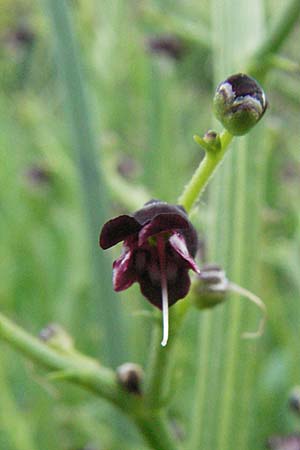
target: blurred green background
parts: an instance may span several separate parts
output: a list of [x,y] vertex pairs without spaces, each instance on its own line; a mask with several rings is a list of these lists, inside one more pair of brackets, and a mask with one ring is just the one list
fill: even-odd
[[[111,292],[110,269],[112,258],[119,254],[117,249],[104,256],[97,247],[97,233],[105,220],[119,213],[132,211],[152,197],[175,202],[203,154],[191,137],[216,125],[212,118],[213,74],[213,56],[210,43],[211,9],[209,1],[68,0],[67,5],[70,10],[76,53],[80,63],[90,130],[79,130],[85,135],[77,153],[78,131],[73,127],[86,111],[81,109],[75,119],[70,110],[76,90],[69,94],[66,85],[67,76],[57,54],[61,42],[52,24],[50,2],[34,0],[0,0],[0,56],[1,78],[0,105],[0,294],[1,310],[35,335],[48,323],[59,322],[74,338],[79,348],[91,355],[116,365],[129,360],[145,365],[151,325],[135,313],[149,308],[136,287],[116,296]],[[265,334],[258,344],[260,351],[256,382],[258,441],[263,449],[269,435],[300,431],[300,419],[288,411],[287,402],[290,389],[300,382],[300,347],[299,343],[300,301],[300,166],[299,137],[300,85],[299,69],[291,73],[277,69],[271,70],[265,84],[270,107],[266,116],[263,138],[256,151],[263,155],[264,180],[261,216],[263,228],[256,250],[260,260],[260,294],[268,309],[268,321]],[[48,382],[42,371],[23,359],[6,345],[0,344],[0,448],[8,450],[79,450],[90,444],[91,450],[119,450],[147,448],[133,427],[107,404],[76,388]],[[179,387],[171,407],[171,415],[180,430],[188,420],[192,402],[196,362],[194,356],[197,312],[190,318],[177,350]],[[91,135],[101,177],[101,197],[88,200],[91,188],[83,174],[80,153]],[[209,197],[206,193],[192,219],[200,234],[204,247],[210,220]],[[285,44],[280,54],[299,64],[299,24]],[[278,0],[262,1],[267,30],[280,14],[284,4]],[[114,306],[105,313],[105,301]],[[93,154],[88,162],[93,166]]]

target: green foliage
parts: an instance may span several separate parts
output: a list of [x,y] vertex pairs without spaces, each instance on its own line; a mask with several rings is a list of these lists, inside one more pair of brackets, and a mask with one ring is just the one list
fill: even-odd
[[[91,247],[97,252],[97,240],[87,232],[87,213],[80,171],[74,152],[74,127],[65,114],[66,92],[57,67],[55,40],[43,1],[1,0],[1,35],[0,150],[0,271],[1,275],[0,294],[1,309],[35,335],[50,322],[59,322],[72,336],[80,349],[102,361],[109,343],[103,322],[104,312],[99,299],[94,295],[95,285]],[[130,212],[152,197],[174,202],[200,161],[199,147],[192,142],[192,136],[212,128],[213,67],[219,64],[210,43],[212,32],[210,2],[156,2],[114,1],[110,2],[69,1],[87,93],[87,106],[91,114],[89,122],[95,137],[96,163],[102,175],[107,204],[104,219],[101,201],[95,215],[99,222],[121,212]],[[265,130],[254,136],[251,151],[252,170],[262,173],[258,217],[253,221],[251,202],[247,204],[246,219],[253,226],[244,240],[254,242],[257,267],[253,273],[246,259],[233,261],[235,268],[224,267],[245,279],[246,271],[268,308],[268,321],[265,334],[256,344],[255,399],[252,404],[251,417],[255,425],[250,447],[238,448],[262,450],[269,435],[299,431],[299,421],[293,418],[286,405],[289,390],[299,382],[299,342],[300,293],[299,270],[300,231],[299,196],[300,163],[299,148],[299,79],[273,68],[263,83],[271,106],[266,118]],[[91,443],[96,449],[139,450],[148,448],[130,421],[106,403],[79,389],[48,380],[45,372],[25,361],[1,342],[0,365],[1,412],[0,417],[0,448],[8,450],[74,450]],[[168,411],[176,432],[184,435],[190,428],[192,410],[195,406],[195,377],[198,372],[197,333],[199,314],[202,325],[207,318],[217,329],[224,315],[229,327],[232,322],[231,311],[224,305],[210,311],[189,313],[179,340],[172,382],[177,387]],[[101,296],[119,311],[122,331],[112,330],[116,344],[120,344],[119,359],[146,365],[152,321],[136,314],[149,309],[136,287],[112,297],[109,279]],[[217,241],[210,240],[215,192],[210,197],[208,192],[191,216],[210,255],[224,254],[217,263],[230,260],[231,248],[225,248],[224,234],[229,235],[237,224],[231,224],[233,210],[224,211],[233,202],[227,199],[218,210]],[[165,52],[150,52],[149,37],[171,35],[183,43],[182,54],[178,60]],[[219,369],[222,337],[227,331],[221,326],[216,346],[203,355],[203,367],[208,364],[210,372],[203,371],[203,378]],[[293,60],[298,58],[299,29],[295,29],[282,50],[283,55]],[[266,33],[277,19],[276,0],[269,0]],[[219,174],[225,194],[231,193],[236,174],[227,177]],[[21,26],[32,32],[33,40],[29,44],[15,38]],[[211,429],[216,412],[213,408],[204,415],[204,429]],[[222,387],[213,376],[211,382],[217,398]],[[255,185],[250,178],[248,189],[256,202]],[[248,237],[255,233],[254,241]]]

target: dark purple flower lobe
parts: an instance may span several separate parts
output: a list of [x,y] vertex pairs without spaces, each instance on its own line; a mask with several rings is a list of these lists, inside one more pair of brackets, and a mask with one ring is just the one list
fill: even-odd
[[113,264],[113,286],[115,291],[118,292],[127,289],[137,280],[136,271],[134,266],[133,251],[130,247],[126,247],[124,246],[122,254]]
[[176,252],[182,259],[186,261],[188,267],[197,273],[201,273],[197,265],[194,260],[189,253],[184,237],[182,236],[178,233],[174,233],[169,239],[170,244]]
[[163,232],[168,233],[166,232],[171,232],[178,229],[185,229],[189,227],[189,223],[187,219],[178,214],[170,213],[161,213],[154,217],[148,224],[143,226],[143,227],[139,233],[139,238],[138,243],[140,247],[145,244],[149,238],[153,236]]
[[126,215],[122,215],[117,217],[106,222],[102,229],[99,240],[99,244],[102,249],[107,249],[115,245],[128,237],[133,234],[138,232],[141,228],[141,226],[132,216]]

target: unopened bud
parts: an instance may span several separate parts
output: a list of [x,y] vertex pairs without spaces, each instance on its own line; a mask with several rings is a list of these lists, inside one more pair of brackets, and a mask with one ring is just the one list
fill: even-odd
[[267,107],[267,102],[265,94],[263,90],[256,80],[244,74],[240,73],[231,76],[221,83],[219,85],[216,91],[214,99],[214,111],[217,118],[232,135],[238,136],[246,134],[263,116]]
[[193,285],[191,300],[198,309],[211,308],[223,302],[227,299],[227,294],[231,292],[242,296],[256,305],[260,309],[262,316],[257,331],[253,332],[244,332],[241,337],[249,339],[260,337],[263,333],[266,319],[266,307],[262,300],[256,295],[250,291],[228,280],[224,271],[219,266],[213,265],[207,265],[202,268]]
[[212,151],[219,151],[221,148],[221,140],[219,135],[217,132],[210,130],[207,132],[206,132],[203,138],[205,142],[208,146],[208,149]]
[[138,395],[142,394],[141,385],[143,377],[143,372],[142,368],[138,365],[133,363],[124,363],[116,369],[117,379],[124,389],[130,393]]
[[219,266],[215,265],[207,265],[202,268],[200,273],[197,278],[193,286],[192,297],[194,305],[199,309],[211,308],[223,302],[226,298],[227,293],[229,289],[229,282],[224,271]]

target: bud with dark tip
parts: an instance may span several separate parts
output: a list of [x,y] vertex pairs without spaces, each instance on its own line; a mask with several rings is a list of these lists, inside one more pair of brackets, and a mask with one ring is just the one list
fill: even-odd
[[138,365],[133,363],[124,363],[116,369],[116,372],[118,381],[127,392],[138,395],[141,395],[142,391],[141,387],[143,376],[143,372],[142,368]]
[[193,285],[192,298],[194,304],[198,309],[202,309],[211,308],[221,303],[226,299],[227,293],[230,288],[230,284],[226,276],[224,271],[219,266],[215,265],[207,265],[202,268],[200,273],[197,277],[197,279]]
[[203,138],[205,142],[208,146],[208,149],[215,152],[220,150],[221,148],[221,140],[219,134],[212,130],[208,130],[210,131],[206,132]]
[[216,91],[214,99],[214,111],[217,118],[230,133],[235,136],[240,136],[245,134],[261,119],[265,112],[268,104],[263,90],[256,80],[244,74],[240,73],[231,76],[221,83],[219,85]]

